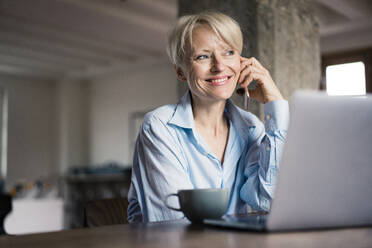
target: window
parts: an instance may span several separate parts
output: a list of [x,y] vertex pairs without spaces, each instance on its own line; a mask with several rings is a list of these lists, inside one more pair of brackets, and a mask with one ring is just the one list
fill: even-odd
[[372,47],[346,51],[342,51],[334,53],[322,55],[322,75],[319,87],[322,90],[327,90],[327,93],[331,95],[364,95],[372,92]]
[[326,90],[329,95],[366,95],[366,87],[365,66],[362,61],[357,62],[327,66],[326,69]]

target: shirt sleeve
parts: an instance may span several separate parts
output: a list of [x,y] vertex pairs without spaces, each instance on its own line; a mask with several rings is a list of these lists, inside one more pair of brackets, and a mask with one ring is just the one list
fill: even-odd
[[[179,219],[185,217],[182,213],[167,208],[165,204],[166,196],[170,194],[175,193],[180,189],[188,189],[192,188],[188,173],[187,165],[177,138],[171,131],[167,125],[155,117],[152,117],[144,123],[137,139],[136,150],[135,150],[132,174],[132,196],[129,196],[129,209],[138,210],[131,212],[128,209],[128,220],[130,221],[132,216],[138,219],[138,214],[142,215],[142,221],[145,222]],[[174,207],[178,208],[179,206],[177,197],[173,196],[168,198],[168,204]],[[140,208],[141,213],[137,213]]]
[[240,198],[244,201],[254,210],[259,211],[269,211],[271,202],[273,198],[275,184],[282,152],[286,137],[289,118],[288,102],[284,100],[276,100],[268,103],[264,105],[264,127],[257,127],[251,130],[249,145],[247,152],[245,155],[246,166],[244,170],[244,175],[245,181],[240,191]]

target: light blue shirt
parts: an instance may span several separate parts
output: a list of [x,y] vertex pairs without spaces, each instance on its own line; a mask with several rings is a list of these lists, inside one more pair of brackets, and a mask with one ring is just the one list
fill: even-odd
[[[128,196],[129,203],[128,212],[128,222],[146,222],[170,220],[184,218],[183,214],[166,207],[164,201],[167,195],[182,189],[211,188],[230,188],[230,198],[227,214],[247,213],[251,209],[268,211],[273,194],[279,162],[286,135],[289,118],[288,102],[284,100],[272,101],[264,105],[265,125],[254,115],[239,108],[228,99],[225,108],[225,114],[229,121],[230,125],[229,135],[223,163],[214,155],[196,129],[193,116],[190,93],[188,91],[177,104],[162,106],[149,113],[145,117],[137,139],[134,155],[131,185]],[[177,197],[172,197],[167,199],[170,206],[179,207]]]

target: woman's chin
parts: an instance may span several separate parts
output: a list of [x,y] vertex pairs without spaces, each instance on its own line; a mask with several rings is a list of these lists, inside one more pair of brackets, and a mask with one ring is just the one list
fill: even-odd
[[220,101],[229,99],[233,94],[235,90],[235,88],[228,87],[217,87],[213,89],[205,89],[198,92],[198,91],[190,91],[194,94],[192,95],[198,96],[198,98],[203,99],[203,98],[207,100],[208,101]]
[[210,94],[215,98],[221,100],[226,100],[230,98],[232,96],[233,92],[234,91],[229,91],[225,90],[223,91],[217,91],[212,93],[214,94]]
[[234,85],[230,84],[219,87],[215,87],[211,92],[214,96],[218,98],[227,100],[228,99],[232,96],[235,90],[235,83]]

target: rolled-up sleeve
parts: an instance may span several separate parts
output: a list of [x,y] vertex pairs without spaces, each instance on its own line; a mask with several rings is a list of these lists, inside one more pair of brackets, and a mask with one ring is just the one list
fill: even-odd
[[240,198],[248,204],[253,209],[257,211],[269,211],[271,201],[273,198],[275,185],[281,156],[286,137],[289,118],[289,113],[288,102],[284,100],[276,100],[268,103],[264,105],[264,125],[258,125],[250,130],[249,140],[246,154],[243,155],[245,164],[244,175],[245,181],[240,191]]
[[[129,196],[128,221],[133,222],[140,219],[144,222],[177,219],[183,218],[183,214],[167,208],[165,204],[165,199],[168,194],[175,193],[180,189],[185,189],[192,188],[189,178],[185,159],[177,142],[177,138],[167,127],[165,123],[155,117],[148,117],[144,123],[137,138],[136,149],[134,155],[132,182]],[[170,197],[168,203],[173,206],[178,208],[178,201],[176,197]]]

